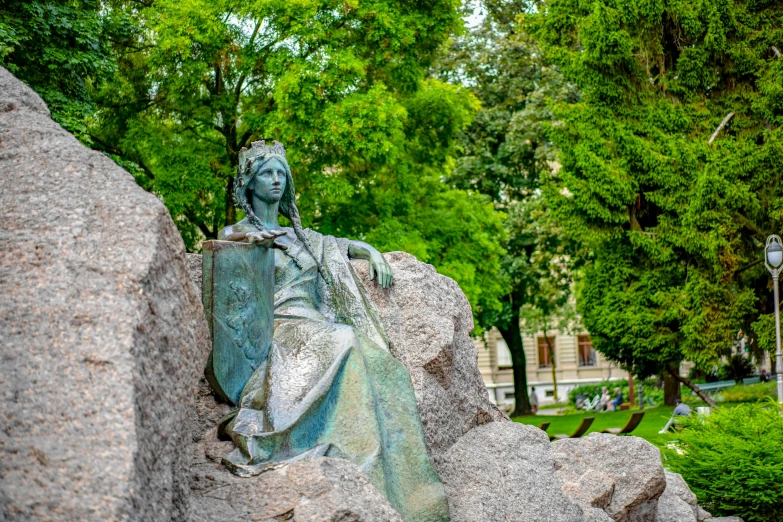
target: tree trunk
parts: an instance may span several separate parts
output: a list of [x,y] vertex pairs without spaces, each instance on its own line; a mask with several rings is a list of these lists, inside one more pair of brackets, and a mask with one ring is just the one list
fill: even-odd
[[692,390],[708,405],[713,408],[717,407],[715,401],[704,392],[695,384],[688,379],[679,375],[679,373],[673,366],[669,366],[668,370],[671,375],[681,383],[687,386]]
[[662,375],[664,383],[664,405],[669,406],[675,406],[681,395],[679,382],[675,377],[668,373]]
[[636,402],[635,398],[634,379],[633,375],[630,371],[628,374],[629,400],[630,407],[635,407],[635,402]]
[[544,335],[547,346],[549,357],[552,376],[553,388],[553,398],[555,402],[558,402],[557,384],[556,371],[556,364],[554,351],[554,347],[550,341],[545,330]]
[[506,343],[510,352],[512,360],[515,398],[515,405],[512,416],[527,415],[531,413],[531,408],[527,389],[526,360],[522,338],[520,324],[519,312],[517,308],[513,313],[507,328],[498,328]]
[[228,178],[226,191],[225,202],[225,226],[232,225],[236,223],[236,209],[234,203],[233,197],[234,187],[235,178],[232,176]]

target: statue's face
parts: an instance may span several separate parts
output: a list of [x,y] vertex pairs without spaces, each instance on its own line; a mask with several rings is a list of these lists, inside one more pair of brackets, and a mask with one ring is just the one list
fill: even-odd
[[277,159],[272,159],[263,163],[251,181],[248,188],[253,191],[255,197],[266,203],[272,204],[280,201],[286,188],[286,171],[283,164]]

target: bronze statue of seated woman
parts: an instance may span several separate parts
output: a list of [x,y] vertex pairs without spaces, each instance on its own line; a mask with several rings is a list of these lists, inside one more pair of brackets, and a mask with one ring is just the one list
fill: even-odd
[[[263,332],[250,335],[254,315],[241,315],[223,321],[222,327],[233,336],[247,378],[242,377],[233,397],[221,389],[221,379],[230,379],[233,366],[224,366],[222,377],[210,376],[213,388],[238,407],[220,427],[221,436],[230,438],[237,447],[223,459],[232,472],[247,477],[296,460],[322,456],[344,458],[358,465],[407,522],[449,520],[448,507],[443,486],[429,459],[409,373],[391,354],[378,314],[352,269],[349,259],[368,260],[372,279],[386,289],[392,282],[392,271],[381,254],[367,243],[325,236],[302,227],[296,203],[293,180],[283,146],[276,142],[270,146],[261,141],[241,151],[234,196],[246,219],[221,231],[219,240],[249,243],[260,261],[248,267],[250,275],[273,270],[273,323],[269,328],[271,340],[264,347]],[[234,280],[233,299],[252,299],[254,285]],[[293,224],[291,228],[280,227],[277,214],[283,214]],[[266,274],[267,285],[271,284],[272,274]]]

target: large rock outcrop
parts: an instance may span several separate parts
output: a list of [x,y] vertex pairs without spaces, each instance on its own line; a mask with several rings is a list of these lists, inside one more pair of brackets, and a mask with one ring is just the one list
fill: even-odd
[[0,67],[0,332],[0,517],[10,521],[49,520],[169,520],[181,512],[188,489],[187,470],[180,447],[187,434],[186,419],[209,346],[200,302],[188,283],[183,241],[165,207],[157,198],[138,187],[132,177],[103,154],[88,149],[50,119],[45,103],[29,88]]
[[699,508],[696,497],[692,492],[680,474],[665,471],[666,484],[666,488],[660,498],[659,497],[655,522],[702,522],[698,520]]
[[559,487],[548,438],[544,432],[535,427],[516,423],[503,423],[493,422],[476,427],[462,437],[436,460],[450,503],[452,522],[504,521],[555,522],[577,522],[585,519],[581,508],[565,496]]
[[552,443],[552,451],[558,475],[565,493],[585,508],[600,508],[616,522],[655,522],[659,498],[667,487],[659,449],[639,437],[622,437],[609,434],[592,433],[580,439],[563,439]]

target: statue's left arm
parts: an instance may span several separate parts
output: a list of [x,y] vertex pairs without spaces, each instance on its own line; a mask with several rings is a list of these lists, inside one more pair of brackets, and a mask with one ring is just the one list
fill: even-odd
[[383,288],[387,288],[392,284],[393,276],[391,268],[382,255],[378,250],[368,244],[361,241],[352,240],[349,244],[348,249],[349,257],[353,259],[363,259],[369,261],[370,280],[374,279],[377,274],[377,281]]

